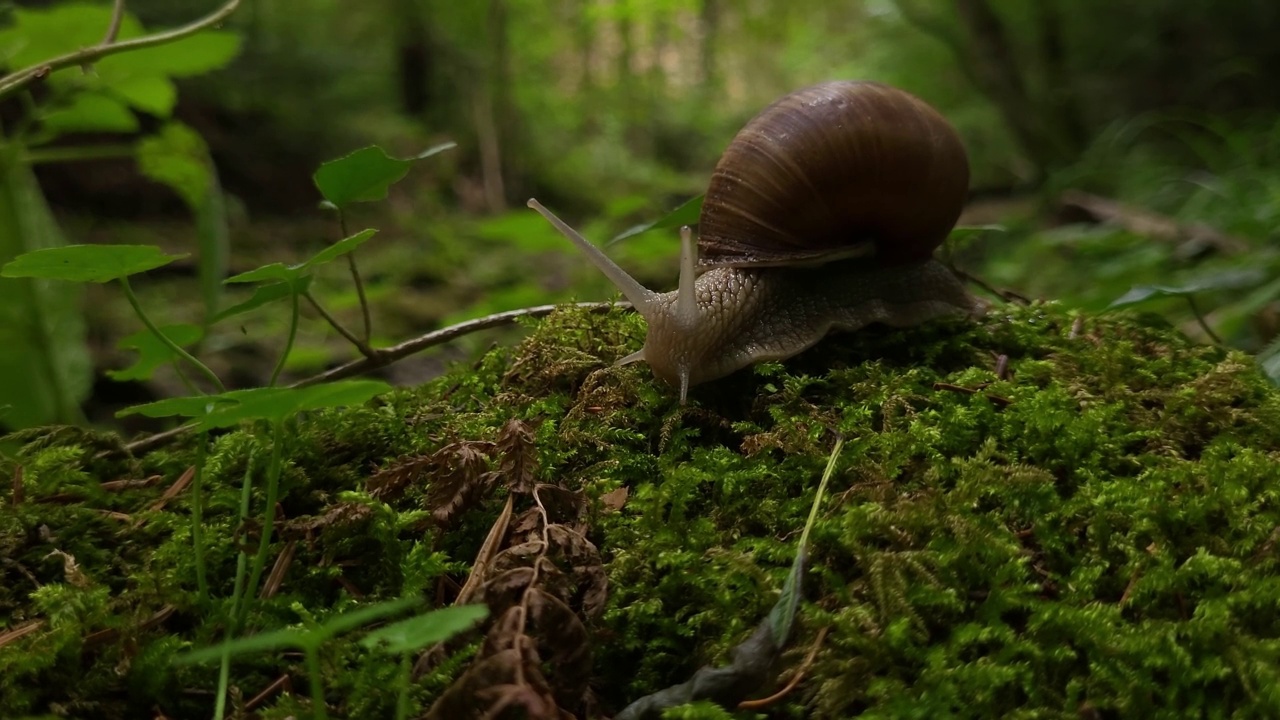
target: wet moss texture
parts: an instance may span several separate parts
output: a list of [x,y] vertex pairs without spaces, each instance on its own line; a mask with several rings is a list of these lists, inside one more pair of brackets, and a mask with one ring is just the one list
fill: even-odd
[[[432,472],[402,473],[394,493],[370,481],[457,443],[494,443],[513,418],[531,430],[533,480],[580,493],[588,502],[579,528],[596,547],[608,581],[604,607],[585,615],[592,701],[581,712],[608,716],[638,696],[685,680],[701,665],[722,664],[775,603],[823,468],[838,435],[846,440],[813,536],[805,599],[779,682],[800,666],[821,630],[826,633],[799,686],[777,704],[735,716],[791,718],[1098,717],[1264,717],[1280,708],[1280,398],[1244,355],[1194,343],[1154,321],[1131,315],[1079,316],[1053,305],[1000,308],[979,322],[947,321],[907,330],[877,328],[837,337],[786,363],[768,363],[694,390],[686,407],[642,365],[609,365],[641,344],[644,326],[634,315],[566,310],[531,325],[529,338],[421,387],[396,391],[360,408],[309,414],[290,422],[285,439],[279,529],[271,556],[290,555],[273,596],[254,605],[246,627],[260,629],[311,623],[371,601],[418,593],[437,605],[451,602],[507,497],[501,483],[473,492],[441,528]],[[261,530],[236,521],[243,475],[258,472],[272,449],[267,429],[247,427],[212,439],[206,460],[204,525],[211,600],[196,596],[188,496],[156,500],[194,461],[190,438],[136,458],[111,453],[119,439],[67,428],[22,433],[6,461],[0,526],[0,716],[209,717],[217,666],[170,666],[173,654],[222,639],[239,548]],[[396,665],[341,639],[325,647],[323,667],[331,717],[390,718]],[[264,718],[308,713],[302,659],[276,652],[239,659],[232,665],[233,711],[285,674],[299,691],[273,693],[251,707]],[[458,642],[415,683],[412,700],[424,711],[460,674],[481,645],[477,633]],[[493,452],[477,461],[486,468],[502,461]]]

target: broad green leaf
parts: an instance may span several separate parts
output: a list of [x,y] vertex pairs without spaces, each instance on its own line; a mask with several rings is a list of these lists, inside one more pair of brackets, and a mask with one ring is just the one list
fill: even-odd
[[700,195],[685,202],[661,218],[653,222],[636,225],[611,239],[606,245],[611,245],[633,236],[648,232],[653,230],[677,228],[687,225],[692,226],[698,225],[704,196]]
[[325,163],[315,172],[313,179],[324,198],[338,208],[343,208],[355,202],[377,201],[386,198],[389,186],[403,178],[414,160],[425,158],[456,146],[452,143],[446,143],[429,149],[411,158],[405,159],[391,158],[381,147],[373,146],[363,148],[343,157]]
[[302,263],[294,265],[286,265],[282,263],[272,263],[234,276],[225,280],[224,283],[244,283],[269,281],[297,283],[306,276],[307,272],[316,266],[324,264],[354,250],[373,236],[377,231],[373,229],[366,229],[334,243]]
[[139,142],[137,158],[141,172],[151,179],[164,184],[175,190],[191,209],[195,209],[205,202],[209,190],[211,165],[206,144],[201,136],[184,124],[175,121],[167,123],[159,132]]
[[[13,8],[11,16],[13,23],[0,31],[0,56],[10,70],[37,64],[57,56],[100,43],[110,22],[112,10],[109,4],[81,2],[67,2],[40,9]],[[125,12],[117,38],[124,39],[143,35],[143,27],[132,13]],[[79,67],[56,72],[53,77],[85,76]]]
[[481,604],[447,607],[397,622],[371,632],[360,641],[365,647],[391,654],[402,654],[443,642],[469,629],[488,615],[488,608]]
[[207,322],[212,322],[220,307],[229,253],[229,231],[223,195],[215,168],[203,138],[188,126],[176,121],[170,121],[159,132],[139,143],[138,160],[143,174],[174,189],[183,199],[196,219],[199,260],[198,273]]
[[17,257],[0,269],[0,277],[33,277],[45,279],[103,283],[161,267],[187,255],[167,255],[159,247],[146,245],[72,245],[33,251]]
[[1264,281],[1267,276],[1263,270],[1256,268],[1246,268],[1221,271],[1203,275],[1181,285],[1174,286],[1164,285],[1148,285],[1136,286],[1108,306],[1110,308],[1117,308],[1135,305],[1155,298],[1166,297],[1187,296],[1208,291],[1239,289],[1254,286]]
[[387,616],[400,613],[422,603],[420,598],[406,598],[379,603],[336,615],[317,628],[312,629],[296,628],[285,628],[229,641],[183,654],[174,658],[173,663],[179,665],[191,664],[221,658],[224,654],[233,656],[286,648],[311,649],[326,640]]
[[368,240],[378,231],[374,229],[365,229],[353,235],[338,241],[318,253],[300,266],[301,269],[310,269],[327,263],[343,255],[351,252]]
[[177,97],[177,89],[173,82],[163,76],[153,75],[138,75],[110,82],[109,87],[110,92],[132,107],[158,117],[169,117],[176,103]]
[[[83,420],[79,407],[91,388],[92,370],[80,304],[81,288],[43,279],[0,279],[0,404],[9,406],[0,413],[0,424],[14,429],[49,423],[75,423]],[[60,246],[65,242],[28,166],[22,162],[23,148],[15,141],[0,147],[0,264],[31,251]]]
[[235,275],[224,280],[224,283],[247,283],[269,281],[283,282],[296,281],[300,276],[297,266],[288,266],[282,263],[276,262]]
[[230,427],[245,421],[262,419],[275,421],[281,420],[298,412],[325,408],[360,405],[392,388],[386,382],[372,380],[346,380],[302,388],[263,388],[225,393],[217,397],[234,399],[237,404],[211,412],[200,422],[199,429],[207,429]]
[[137,118],[126,106],[117,99],[93,92],[76,93],[68,105],[52,110],[42,117],[42,124],[46,129],[55,133],[80,132],[132,132],[137,130],[139,126]]
[[126,417],[132,415],[140,415],[153,418],[175,417],[198,418],[204,416],[221,405],[232,405],[236,400],[221,395],[168,398],[149,403],[127,407],[117,412],[115,417]]
[[235,58],[241,48],[241,38],[235,32],[206,30],[175,42],[109,56],[96,63],[97,71],[109,80],[121,76],[154,75],[179,78],[199,75],[224,67]]
[[[158,367],[172,361],[178,357],[173,351],[149,330],[144,330],[121,339],[117,346],[121,349],[137,351],[138,357],[132,365],[121,370],[108,370],[107,375],[117,381],[149,379]],[[177,324],[159,328],[162,333],[178,346],[186,348],[196,343],[203,337],[204,333],[200,327],[188,324]]]
[[290,281],[284,281],[261,285],[255,288],[253,296],[246,301],[221,311],[209,321],[215,323],[234,316],[240,315],[272,302],[289,297],[293,294],[300,294],[308,290],[311,280],[311,276],[304,276]]
[[288,648],[301,649],[307,646],[306,637],[307,631],[301,628],[282,628],[276,630],[236,639],[175,656],[171,662],[175,665],[186,665],[221,659],[224,654],[233,656]]

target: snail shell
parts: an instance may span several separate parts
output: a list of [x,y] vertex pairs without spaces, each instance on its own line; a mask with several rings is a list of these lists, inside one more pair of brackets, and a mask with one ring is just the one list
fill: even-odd
[[960,137],[951,124],[929,105],[905,91],[874,82],[835,81],[818,84],[787,95],[763,110],[736,135],[715,167],[701,210],[699,247],[702,266],[788,265],[814,263],[872,253],[884,264],[896,264],[924,260],[944,241],[960,214],[967,195],[970,169]]
[[690,386],[724,376],[758,361],[788,358],[812,346],[834,330],[853,331],[873,322],[906,327],[947,315],[978,315],[985,309],[950,270],[930,257],[955,224],[967,196],[968,162],[958,134],[942,116],[911,94],[875,82],[827,82],[794,92],[765,109],[738,133],[717,165],[703,203],[698,244],[683,227],[680,284],[675,292],[657,293],[641,285],[593,245],[534,200],[528,203],[570,239],[623,293],[649,324],[644,347],[617,362],[646,361],[656,376],[679,388],[682,404]]

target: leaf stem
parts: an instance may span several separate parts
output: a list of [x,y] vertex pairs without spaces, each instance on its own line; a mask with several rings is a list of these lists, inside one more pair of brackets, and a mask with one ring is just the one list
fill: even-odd
[[[362,312],[364,326],[363,339],[367,347],[371,340],[371,313],[362,279],[355,257],[355,251],[345,254],[358,296]],[[339,207],[338,212],[340,230],[343,238],[349,237],[349,233],[344,210]]]
[[368,344],[359,339],[343,326],[339,321],[320,305],[318,301],[308,289],[303,294],[317,312],[325,319],[327,323],[352,344],[367,358],[374,358],[378,354],[370,348]]
[[100,45],[111,45],[116,41],[121,25],[125,9],[125,0],[115,0],[109,26],[103,39]]
[[291,296],[292,311],[290,321],[289,331],[286,344],[270,378],[269,387],[274,387],[284,367],[291,352],[296,336],[299,320],[299,304],[298,295],[295,291]]
[[1199,325],[1215,344],[1220,345],[1224,344],[1221,338],[1213,331],[1200,311],[1194,299],[1194,295],[1188,294],[1183,297],[1185,297],[1191,311],[1195,317]]
[[229,0],[218,9],[206,16],[186,25],[166,31],[118,42],[104,42],[43,61],[0,77],[0,100],[5,98],[34,81],[46,77],[53,72],[71,66],[88,64],[107,56],[138,49],[162,45],[182,39],[221,22],[233,13],[240,4],[241,0]]
[[192,493],[191,530],[197,583],[198,597],[202,606],[208,603],[209,593],[204,552],[203,529],[203,499],[202,482],[207,453],[208,435],[204,432],[200,432],[197,437],[195,468],[192,484]]
[[225,392],[226,388],[214,372],[201,362],[182,348],[160,331],[143,310],[129,282],[127,277],[120,277],[119,281],[131,306],[141,321],[152,334],[177,355],[186,360],[211,382],[219,392]]
[[319,720],[327,719],[327,708],[325,702],[321,674],[321,666],[319,656],[319,649],[314,645],[309,645],[305,650],[306,663],[308,671],[311,700],[313,707],[313,716]]
[[[231,600],[231,617],[226,626],[225,642],[229,643],[238,631],[242,621],[243,609],[247,604],[244,597],[244,584],[247,565],[247,554],[242,550],[238,553],[234,585]],[[223,720],[225,713],[226,699],[229,687],[230,649],[223,652],[220,664],[214,720]],[[238,519],[238,525],[243,526],[249,515],[252,484],[251,480],[255,454],[251,450],[248,458],[242,483]]]
[[[258,549],[253,561],[248,583],[245,588],[246,597],[253,593],[257,587],[266,563],[272,537],[279,492],[279,485],[283,462],[282,452],[283,438],[283,419],[278,419],[273,422],[272,433],[272,448],[268,471],[265,504],[262,521],[261,535]],[[247,601],[240,609],[243,616]]]

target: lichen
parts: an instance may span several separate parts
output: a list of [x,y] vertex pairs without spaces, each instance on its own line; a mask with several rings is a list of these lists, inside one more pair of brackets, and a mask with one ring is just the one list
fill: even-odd
[[[715,663],[752,631],[777,598],[823,467],[837,435],[846,443],[812,539],[806,597],[788,662],[797,666],[822,627],[828,633],[797,691],[766,711],[772,717],[1004,717],[1259,716],[1280,703],[1280,397],[1243,354],[1192,342],[1141,315],[1080,316],[1054,305],[1005,308],[981,319],[836,336],[786,363],[768,363],[693,390],[686,407],[641,364],[617,367],[610,363],[640,345],[644,328],[634,315],[565,310],[534,324],[527,339],[418,388],[399,390],[360,408],[312,413],[289,423],[275,554],[291,544],[294,558],[276,595],[254,606],[247,626],[260,629],[321,620],[361,602],[419,592],[437,603],[450,601],[506,497],[496,489],[439,532],[427,507],[429,477],[387,497],[370,492],[368,479],[399,461],[464,441],[493,442],[511,418],[534,427],[537,478],[598,499],[623,486],[630,494],[620,511],[596,501],[586,531],[603,556],[609,583],[608,605],[590,629],[594,688],[606,713]],[[83,433],[29,434],[4,468],[23,467],[24,499],[0,512],[0,633],[39,620],[42,626],[0,648],[0,716],[54,712],[78,717],[207,716],[216,668],[169,666],[173,653],[222,639],[237,554],[259,529],[234,527],[242,477],[261,470],[271,443],[267,429],[248,427],[216,438],[206,468],[205,551],[213,600],[202,604],[196,594],[186,496],[148,509],[193,460],[191,439],[137,458],[100,455],[111,442]],[[345,717],[387,717],[395,700],[384,691],[395,665],[340,641],[325,654],[328,701]],[[284,673],[303,674],[295,656],[262,654],[235,661],[233,703],[243,703]],[[425,708],[460,674],[476,647],[464,642],[418,682],[414,699]],[[306,710],[303,699],[273,695],[256,708],[270,718]],[[152,485],[101,489],[103,481],[153,477]],[[689,707],[681,717],[720,717],[717,711]]]

